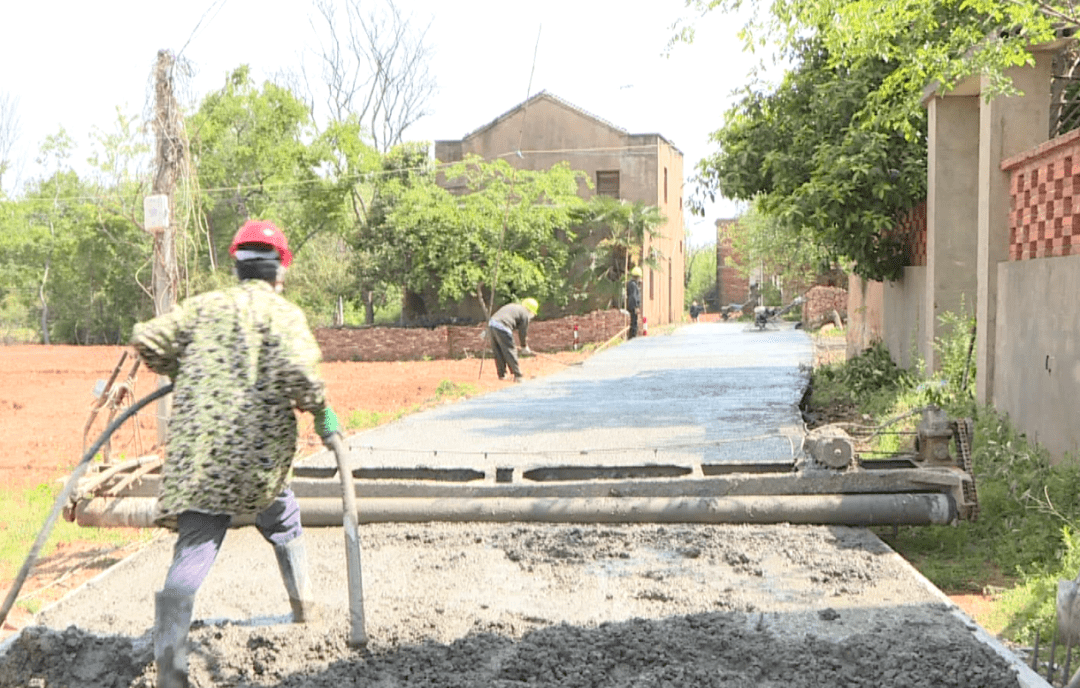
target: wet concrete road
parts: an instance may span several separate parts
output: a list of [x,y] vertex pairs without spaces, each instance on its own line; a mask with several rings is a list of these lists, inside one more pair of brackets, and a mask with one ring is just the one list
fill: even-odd
[[[801,448],[802,422],[798,407],[808,379],[814,346],[805,332],[783,324],[777,330],[748,331],[742,323],[700,323],[679,328],[669,335],[640,337],[600,353],[560,373],[514,385],[482,397],[456,402],[349,438],[353,465],[371,467],[471,467],[487,470],[502,466],[685,464],[789,460]],[[334,466],[333,456],[328,451],[305,460],[307,466]]]

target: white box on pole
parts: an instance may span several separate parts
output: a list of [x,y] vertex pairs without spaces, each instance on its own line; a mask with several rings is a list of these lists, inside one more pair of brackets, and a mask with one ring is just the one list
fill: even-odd
[[168,196],[163,194],[144,196],[144,224],[147,231],[166,229],[169,225],[169,211]]

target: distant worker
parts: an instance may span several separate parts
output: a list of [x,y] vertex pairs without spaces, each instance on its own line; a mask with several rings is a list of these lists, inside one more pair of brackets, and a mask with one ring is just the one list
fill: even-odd
[[635,266],[630,272],[631,276],[627,283],[626,291],[627,299],[627,309],[629,313],[630,319],[629,329],[627,339],[637,337],[638,327],[638,313],[641,307],[641,286],[639,281],[643,275],[641,267]]
[[695,299],[692,304],[689,310],[690,317],[693,322],[698,322],[698,319],[703,310],[702,306],[700,306]]
[[233,517],[254,515],[255,526],[274,549],[295,622],[311,621],[315,613],[297,500],[287,484],[297,442],[296,410],[314,414],[316,431],[327,444],[338,430],[337,416],[327,404],[324,383],[319,374],[320,351],[302,311],[279,294],[286,269],[293,259],[283,232],[270,222],[249,221],[236,233],[230,248],[239,285],[191,297],[168,313],[134,327],[132,343],[146,365],[157,374],[170,376],[174,385],[172,414],[168,426],[168,443],[155,510],[155,523],[177,530],[172,562],[161,591],[155,595],[154,654],[158,672],[157,688],[188,687],[187,642],[195,596],[217,556]]
[[524,354],[532,355],[532,351],[527,344],[527,331],[529,323],[538,311],[539,304],[536,299],[530,297],[522,300],[521,304],[512,303],[505,305],[493,314],[487,325],[499,380],[507,379],[507,367],[512,375],[515,383],[523,380],[513,336],[515,330]]

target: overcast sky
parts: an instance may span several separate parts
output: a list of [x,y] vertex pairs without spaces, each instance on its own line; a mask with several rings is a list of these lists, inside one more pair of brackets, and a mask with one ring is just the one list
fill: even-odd
[[[736,34],[742,22],[717,12],[698,22],[695,44],[677,46],[670,58],[662,55],[675,20],[686,15],[683,0],[457,0],[398,0],[397,5],[419,25],[429,25],[428,40],[434,52],[433,72],[439,89],[430,106],[432,113],[405,134],[411,140],[456,139],[485,124],[543,89],[632,133],[660,133],[683,152],[685,177],[690,178],[697,162],[713,150],[707,135],[720,126],[734,89],[744,83],[756,57],[744,54]],[[3,179],[9,193],[14,181],[40,175],[33,161],[43,139],[63,127],[78,145],[76,164],[88,156],[91,127],[112,130],[117,106],[132,115],[144,112],[151,72],[159,49],[179,51],[197,70],[189,85],[197,98],[220,87],[226,74],[246,62],[259,82],[310,59],[318,44],[310,22],[312,3],[308,0],[192,0],[182,3],[149,3],[144,0],[45,0],[8,4],[0,34],[0,94],[18,99],[20,126],[15,170]],[[704,219],[686,214],[692,246],[714,239],[713,221],[739,212],[735,203],[722,201],[712,206]]]

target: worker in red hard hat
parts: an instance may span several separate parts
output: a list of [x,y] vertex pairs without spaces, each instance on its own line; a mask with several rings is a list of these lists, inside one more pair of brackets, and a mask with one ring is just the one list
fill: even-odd
[[278,293],[292,257],[284,233],[271,222],[249,221],[236,234],[229,250],[235,261],[236,286],[191,297],[166,314],[135,326],[132,343],[149,369],[171,378],[174,386],[167,450],[155,511],[155,523],[178,531],[172,562],[161,591],[155,597],[154,653],[158,671],[157,688],[187,687],[187,641],[196,593],[214,562],[233,517],[254,516],[255,527],[274,548],[295,622],[310,621],[315,614],[298,504],[287,482],[297,442],[296,410],[314,414],[316,430],[327,444],[338,430],[337,417],[327,403],[325,387],[317,368],[322,355],[302,311]]

